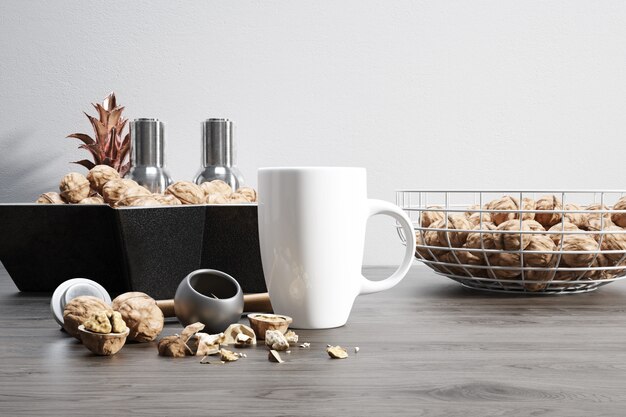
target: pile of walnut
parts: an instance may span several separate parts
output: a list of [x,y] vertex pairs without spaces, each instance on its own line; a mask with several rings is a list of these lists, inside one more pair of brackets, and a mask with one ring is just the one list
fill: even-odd
[[63,315],[64,321],[63,327],[67,333],[81,341],[79,326],[84,324],[84,328],[95,333],[105,334],[125,332],[127,326],[129,330],[128,339],[137,342],[148,342],[157,338],[164,326],[164,317],[162,311],[157,305],[155,300],[142,292],[129,292],[121,295],[114,299],[110,306],[99,298],[91,296],[81,296],[74,298],[65,306]]
[[164,194],[154,194],[133,180],[121,178],[116,170],[106,165],[98,165],[91,169],[86,177],[79,173],[72,172],[66,175],[61,181],[58,192],[48,192],[41,195],[35,202],[45,204],[108,204],[112,207],[133,206],[147,206],[215,204],[240,204],[253,203],[257,201],[257,192],[251,187],[242,187],[234,192],[230,186],[221,180],[216,180],[199,185],[185,181],[178,181],[168,187]]
[[[523,279],[537,282],[524,283],[524,287],[531,291],[541,291],[547,287],[546,281],[556,280],[565,281],[585,279],[609,279],[626,272],[620,269],[577,271],[553,271],[556,266],[575,268],[626,266],[624,259],[626,252],[626,234],[609,232],[625,230],[626,224],[626,213],[593,213],[597,210],[626,210],[626,197],[622,197],[611,209],[596,203],[585,207],[574,204],[562,205],[561,200],[552,194],[535,200],[524,198],[521,203],[516,197],[504,196],[482,206],[483,212],[476,212],[479,206],[470,207],[466,213],[448,214],[447,227],[445,214],[440,206],[433,206],[422,212],[421,221],[422,230],[416,233],[416,254],[418,258],[455,264],[479,266],[484,265],[510,267],[514,269],[464,268],[429,264],[444,273],[452,272],[457,275],[468,276],[468,270],[473,276],[512,280],[519,279],[521,275],[522,259],[520,254],[505,251],[532,251],[545,253],[524,253],[522,266],[546,269],[525,270]],[[535,212],[523,213],[520,224],[520,213],[498,211],[501,210],[535,210]],[[490,233],[490,231],[521,231],[531,232],[527,234]],[[568,210],[587,210],[589,213],[567,213]],[[541,213],[542,210],[564,210],[564,213],[554,212]],[[462,251],[463,247],[481,251]],[[590,233],[568,233],[573,231],[586,231]],[[441,247],[442,249],[427,248],[423,246]]]

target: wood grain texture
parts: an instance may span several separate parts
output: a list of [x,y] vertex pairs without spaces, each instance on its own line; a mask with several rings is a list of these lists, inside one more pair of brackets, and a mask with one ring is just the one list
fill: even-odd
[[[154,415],[159,416],[217,415],[222,416],[332,416],[339,415],[378,416],[594,416],[623,415],[626,404],[626,283],[615,283],[588,294],[559,296],[520,296],[485,294],[468,290],[417,265],[399,286],[387,292],[357,298],[349,323],[342,328],[318,331],[299,331],[301,340],[311,342],[310,350],[292,349],[284,364],[269,363],[263,346],[246,350],[248,357],[226,365],[201,365],[198,358],[171,359],[158,357],[155,343],[127,345],[114,357],[94,357],[83,346],[60,331],[49,311],[49,295],[20,294],[4,271],[0,271],[0,416]],[[325,352],[326,343],[361,348],[359,353],[344,360],[330,360]],[[378,277],[390,274],[390,269],[366,269],[366,275]],[[167,325],[163,335],[175,334],[181,327],[173,321]]]

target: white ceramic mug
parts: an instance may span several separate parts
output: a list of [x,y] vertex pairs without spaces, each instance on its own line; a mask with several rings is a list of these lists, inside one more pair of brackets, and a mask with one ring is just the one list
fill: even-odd
[[[313,329],[339,327],[346,323],[356,296],[386,290],[398,284],[409,270],[414,255],[415,237],[410,220],[400,208],[386,201],[367,199],[365,168],[296,167],[292,168],[263,168],[259,170],[258,181],[259,235],[264,274],[272,305],[276,313],[293,317],[293,327]],[[393,275],[383,281],[371,281],[361,275],[367,218],[379,214],[386,214],[396,219],[402,227],[407,241],[404,259]]]

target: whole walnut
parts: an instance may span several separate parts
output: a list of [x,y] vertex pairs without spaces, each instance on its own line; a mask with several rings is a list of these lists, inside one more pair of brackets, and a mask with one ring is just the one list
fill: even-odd
[[[419,236],[418,242],[423,242],[424,245],[429,246],[442,246],[438,238],[438,232],[434,230],[423,230],[423,236]],[[420,248],[419,253],[423,255],[425,259],[430,259],[443,255],[446,251],[430,248]],[[445,228],[443,220],[431,223],[430,228]]]
[[[137,185],[128,187],[120,196],[118,202],[117,200],[116,206],[134,206],[133,202],[138,199],[147,197],[157,203],[152,197],[152,193],[146,188],[142,186]],[[152,205],[161,205],[159,204],[154,204]]]
[[139,196],[128,199],[121,200],[125,203],[123,204],[118,204],[118,206],[138,207],[159,206],[163,205],[156,199],[152,195],[148,196]]
[[503,252],[493,254],[489,259],[489,265],[503,268],[505,269],[492,269],[491,272],[497,279],[512,279],[518,277],[521,273],[521,267],[522,267],[520,254],[516,253],[509,253]]
[[[562,257],[562,262],[571,267],[589,267],[596,256],[594,252],[598,250],[598,243],[592,238],[586,235],[575,234],[577,235],[565,235],[562,242],[562,248],[563,252]],[[587,251],[590,253],[566,253],[571,251]]]
[[170,194],[165,195],[161,194],[153,194],[152,197],[156,200],[163,205],[181,205],[182,203],[177,198]]
[[36,203],[43,204],[65,204],[65,202],[58,193],[54,192],[46,192],[48,193],[41,194],[36,201]]
[[102,193],[102,189],[105,184],[109,181],[115,179],[119,179],[120,176],[117,170],[107,165],[97,165],[88,172],[86,179],[90,182],[91,188],[99,193]]
[[228,204],[228,201],[224,195],[220,194],[209,194],[206,198],[205,202],[208,204]]
[[[551,281],[559,279],[556,275],[555,269],[558,258],[557,256],[553,256],[547,265],[543,266],[541,270],[528,270],[524,271],[524,287],[531,291],[541,291],[548,287]],[[527,282],[529,281],[540,281],[538,282]],[[526,266],[530,266],[527,263]]]
[[72,203],[78,203],[83,199],[88,197],[90,192],[90,183],[82,174],[73,172],[66,175],[61,181],[59,186],[61,197],[66,201]]
[[[626,212],[624,213],[615,213],[611,215],[611,219],[614,224],[620,227],[626,227]],[[613,207],[613,210],[626,210],[626,196],[621,197]]]
[[[466,251],[460,250],[456,251],[456,255],[461,264],[474,265],[481,265],[485,264],[484,254],[479,251]],[[467,243],[462,247],[467,249]]]
[[80,333],[77,328],[94,315],[102,311],[108,312],[112,312],[110,306],[99,298],[91,296],[81,296],[74,298],[65,306],[63,315],[64,321],[63,326],[67,333],[80,340]]
[[496,235],[492,233],[489,233],[489,231],[498,229],[496,225],[492,223],[482,223],[482,230],[479,225],[473,228],[474,231],[468,234],[466,242],[466,247],[474,249],[496,249]]
[[552,264],[553,259],[559,255],[550,252],[556,252],[556,246],[552,240],[547,235],[531,235],[529,243],[523,251],[529,251],[542,252],[540,253],[524,253],[524,261],[526,266],[535,267],[547,267]]
[[[626,231],[620,227],[616,226],[610,226],[604,229],[607,233],[603,234],[601,242],[601,249],[604,251],[618,251],[620,252],[604,253],[604,255],[614,263],[618,262],[626,257]],[[612,231],[617,233],[608,233]]]
[[191,182],[185,181],[179,181],[172,184],[166,189],[165,194],[169,194],[172,195],[182,202],[181,203],[185,205],[196,204],[201,204],[205,202],[205,193],[201,187]]
[[566,221],[565,223],[562,222],[555,225],[548,229],[548,232],[555,232],[548,235],[553,241],[557,247],[559,247],[563,236],[568,235],[567,231],[568,232],[577,231],[581,230],[577,226],[571,223]]
[[563,209],[561,201],[555,195],[551,195],[549,196],[544,196],[537,200],[535,207],[538,211],[535,215],[535,220],[544,226],[545,229],[548,229],[562,220],[562,214],[557,212],[553,213],[545,213],[539,212],[542,210],[561,210]]
[[527,223],[527,222],[522,221],[520,226],[520,220],[509,220],[502,223],[497,227],[497,231],[501,231],[512,232],[512,233],[494,233],[495,239],[495,244],[497,249],[502,249],[511,251],[524,249],[530,244],[530,234],[524,233],[514,233],[516,231],[532,231]]
[[209,182],[205,182],[200,185],[206,196],[213,194],[232,194],[233,190],[230,185],[225,182],[221,180],[214,180]]
[[[497,225],[509,220],[519,219],[519,212],[500,212],[504,210],[519,210],[520,208],[518,199],[510,196],[504,196],[500,198],[487,203],[486,209],[491,210],[490,216],[492,221]],[[534,210],[535,202],[531,199],[527,198],[523,198],[522,210]],[[530,220],[534,219],[535,215],[534,213],[522,213],[522,220]]]
[[488,212],[469,212],[465,215],[469,214],[468,219],[469,222],[474,226],[480,226],[482,220],[482,224],[489,223],[493,223],[492,220],[491,214]]
[[[442,246],[460,247],[464,245],[467,239],[468,231],[472,230],[472,226],[464,215],[460,214],[456,215],[448,215],[447,226],[444,219],[443,222],[443,228],[447,227],[448,231],[442,231],[438,232],[438,237],[439,241]],[[463,230],[465,231],[457,232],[453,230]]]
[[531,230],[537,232],[545,232],[546,230],[540,223],[534,220],[523,220],[523,224],[525,224]]
[[250,187],[241,187],[236,190],[236,194],[240,194],[244,195],[249,202],[257,202],[257,194],[256,190]]
[[123,196],[129,187],[129,184],[122,179],[115,179],[107,182],[102,188],[102,195],[105,201],[106,202],[112,205],[116,204]]
[[[613,225],[611,218],[611,214],[607,211],[605,211],[609,209],[606,206],[598,203],[594,203],[585,207],[585,210],[588,210],[592,212],[586,214],[586,220],[587,224],[585,229],[591,231],[600,231],[608,227]],[[600,212],[601,209],[604,212]],[[596,213],[593,211],[599,211]]]
[[104,200],[101,196],[97,195],[89,197],[88,197],[80,201],[79,204],[85,204],[98,205],[105,204]]
[[128,337],[132,340],[139,342],[148,342],[154,340],[162,331],[164,324],[164,317],[161,309],[157,306],[156,301],[146,294],[139,292],[128,292],[119,296],[112,301],[112,306],[113,310],[120,312],[124,321],[129,328],[130,332]]
[[437,206],[429,206],[425,211],[421,212],[421,223],[422,227],[430,227],[431,224],[437,221],[446,219],[443,211],[433,211],[430,209],[440,209],[443,207]]
[[[587,228],[587,216],[583,213],[579,213],[565,212],[564,215],[566,221],[572,224],[581,229]],[[581,211],[582,207],[576,204],[570,203],[564,205],[564,209],[570,211]]]

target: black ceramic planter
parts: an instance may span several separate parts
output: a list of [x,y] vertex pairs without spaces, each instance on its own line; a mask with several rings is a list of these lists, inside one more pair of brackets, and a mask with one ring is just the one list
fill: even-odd
[[80,205],[0,204],[0,259],[20,291],[52,291],[62,282],[73,277],[83,277],[97,281],[113,294],[129,291],[143,291],[158,299],[172,298],[180,281],[191,271],[202,268],[218,269],[238,279],[244,293],[266,292],[261,263],[258,235],[256,205],[185,206],[150,207],[113,209],[103,205]]

